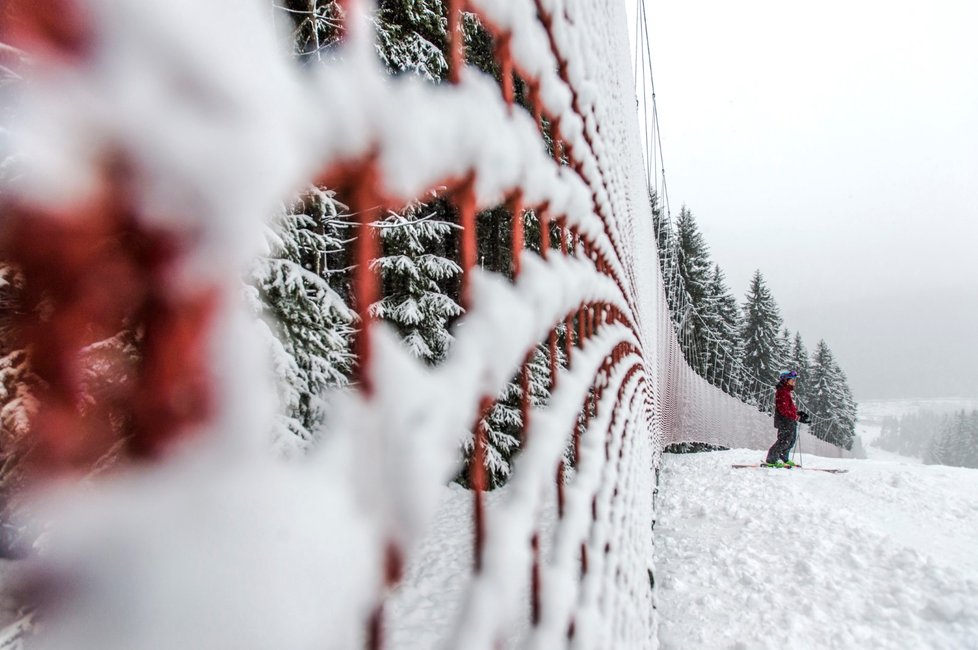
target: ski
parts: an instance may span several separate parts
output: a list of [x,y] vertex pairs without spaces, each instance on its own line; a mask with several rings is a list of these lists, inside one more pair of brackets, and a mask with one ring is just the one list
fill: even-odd
[[769,467],[762,464],[733,464],[732,468],[757,468],[780,469],[796,470],[815,471],[826,472],[824,473],[841,474],[846,473],[850,470],[843,469],[823,468],[815,468],[798,466],[781,468]]

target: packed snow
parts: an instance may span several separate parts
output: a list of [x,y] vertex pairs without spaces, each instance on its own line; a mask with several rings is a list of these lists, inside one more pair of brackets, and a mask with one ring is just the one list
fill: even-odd
[[[408,567],[404,582],[395,589],[389,602],[388,619],[389,646],[396,650],[407,650],[442,647],[444,639],[450,636],[462,611],[469,582],[459,576],[468,576],[473,565],[473,531],[472,492],[454,484],[442,490],[438,512],[428,533]],[[507,634],[503,636],[505,647],[514,647],[529,627],[529,593],[524,582],[515,606],[524,614],[515,620]],[[541,551],[548,554],[556,509],[553,492],[540,512]],[[492,511],[498,510],[511,491],[507,488],[487,493],[487,507]]]
[[871,460],[833,459],[805,455],[804,467],[847,469],[845,474],[762,468],[734,469],[731,465],[758,463],[763,453],[747,450],[665,456],[661,471],[655,530],[655,551],[659,637],[661,648],[978,648],[978,470]]

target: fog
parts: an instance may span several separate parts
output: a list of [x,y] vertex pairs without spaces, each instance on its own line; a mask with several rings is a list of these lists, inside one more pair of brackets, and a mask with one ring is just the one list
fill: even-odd
[[785,3],[772,0],[663,2],[646,0],[665,165],[673,215],[685,202],[696,216],[716,261],[726,272],[734,293],[742,300],[754,269],[761,269],[780,305],[788,327],[801,332],[809,348],[824,337],[848,375],[857,398],[978,396],[978,344],[978,184],[978,42],[971,33],[978,20],[978,3],[944,0],[925,3],[836,0],[815,4]]

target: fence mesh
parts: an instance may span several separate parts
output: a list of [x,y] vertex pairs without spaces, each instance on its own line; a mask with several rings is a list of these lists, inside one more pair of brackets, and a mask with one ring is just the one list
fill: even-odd
[[[607,0],[448,1],[449,83],[390,78],[376,62],[363,6],[344,2],[343,40],[330,59],[300,74],[280,56],[266,7],[227,0],[150,2],[99,1],[9,2],[3,37],[32,56],[32,83],[18,95],[27,171],[7,192],[1,254],[23,270],[32,307],[22,316],[42,384],[34,430],[43,442],[39,473],[84,467],[121,444],[131,461],[126,472],[95,480],[84,496],[60,494],[45,506],[58,526],[37,591],[61,595],[37,638],[43,647],[156,648],[197,647],[383,647],[389,644],[389,606],[433,521],[447,482],[458,472],[458,449],[470,436],[471,566],[451,579],[458,597],[452,621],[437,632],[444,648],[643,647],[655,634],[651,562],[656,468],[664,445],[686,440],[764,449],[774,438],[769,416],[729,396],[697,375],[684,360],[668,311],[652,225],[623,4]],[[254,250],[264,214],[296,188],[311,182],[334,191],[358,218],[352,302],[358,314],[355,389],[331,396],[322,443],[300,463],[269,459],[259,443],[270,413],[257,361],[250,358],[259,341],[242,316],[235,270]],[[414,359],[368,311],[379,295],[373,220],[433,194],[450,200],[458,216],[463,315],[454,328],[455,342],[445,362],[432,368]],[[544,406],[523,405],[521,447],[506,488],[487,495],[485,415],[514,374],[527,383],[527,361],[541,343],[549,352],[552,394]],[[139,363],[105,361],[119,381],[91,402],[80,406],[74,360],[87,345],[122,321],[139,326]],[[477,213],[500,205],[511,212],[512,279],[481,270],[476,257]],[[460,27],[465,12],[476,16],[493,36],[501,83],[465,66]],[[527,251],[524,223],[539,223],[540,251]],[[808,437],[801,442],[806,451],[836,456],[836,448]],[[527,85],[525,107],[514,100],[514,74]]]

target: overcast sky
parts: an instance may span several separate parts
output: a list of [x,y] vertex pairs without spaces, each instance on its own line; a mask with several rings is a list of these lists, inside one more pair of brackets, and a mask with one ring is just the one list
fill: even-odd
[[[738,300],[742,300],[754,269],[759,268],[769,283],[789,329],[800,330],[810,349],[824,337],[848,375],[857,399],[950,396],[978,397],[978,134],[978,2],[946,0],[907,1],[827,0],[818,3],[777,0],[646,0],[666,172],[673,213],[684,203],[693,211]],[[625,0],[632,14],[636,0]]]

